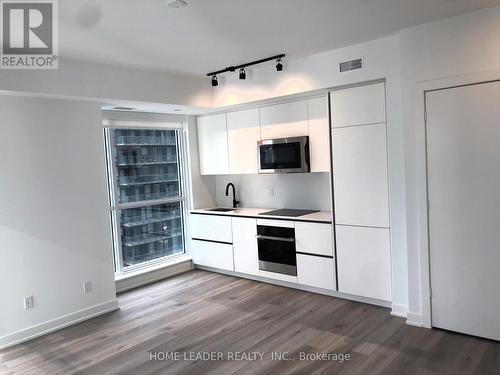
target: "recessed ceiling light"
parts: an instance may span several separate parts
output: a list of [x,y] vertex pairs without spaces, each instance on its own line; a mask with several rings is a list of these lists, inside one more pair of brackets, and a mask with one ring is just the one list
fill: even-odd
[[173,111],[178,112],[182,111],[181,110],[180,108],[174,108]]
[[171,0],[167,2],[167,5],[172,8],[183,8],[187,6],[187,1],[183,0]]

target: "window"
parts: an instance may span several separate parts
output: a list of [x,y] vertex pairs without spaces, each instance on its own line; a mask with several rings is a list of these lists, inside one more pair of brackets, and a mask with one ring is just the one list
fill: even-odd
[[182,133],[180,129],[143,129],[114,128],[105,130],[113,234],[115,270],[119,274],[141,267],[152,265],[185,252],[184,239],[184,217],[185,197],[182,178]]

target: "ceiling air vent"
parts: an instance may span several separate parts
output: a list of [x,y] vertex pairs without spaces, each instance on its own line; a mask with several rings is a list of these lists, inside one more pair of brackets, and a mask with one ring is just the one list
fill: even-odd
[[363,61],[362,57],[357,59],[351,60],[350,61],[340,62],[339,67],[340,73],[346,72],[359,69],[362,69],[363,65]]
[[136,109],[131,107],[125,107],[119,106],[117,107],[113,107],[113,110],[117,110],[130,111]]

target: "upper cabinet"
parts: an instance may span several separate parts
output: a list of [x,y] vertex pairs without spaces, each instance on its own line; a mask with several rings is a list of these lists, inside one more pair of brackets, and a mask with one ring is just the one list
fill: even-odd
[[260,108],[261,132],[262,139],[267,139],[291,137],[307,136],[309,132],[308,115],[307,100],[298,100],[300,101],[289,102],[266,106]]
[[260,140],[260,131],[259,108],[254,108],[227,113],[227,133],[229,156],[229,174],[254,174],[258,173],[257,156],[257,141]]
[[330,171],[330,151],[328,113],[328,100],[326,96],[309,99],[307,103],[308,107],[309,135],[311,172],[326,172]]
[[328,172],[330,168],[330,145],[328,113],[328,100],[326,96],[275,104],[261,107],[228,112],[224,114],[211,115],[198,117],[198,134],[200,165],[201,175],[233,174],[258,174],[257,140],[266,139],[309,136],[310,158],[311,172]]
[[229,174],[228,138],[227,140],[226,113],[206,116],[198,117],[197,123],[198,131],[198,137],[200,164],[200,173],[203,175],[208,175]]
[[331,92],[332,126],[337,127],[382,123],[386,123],[385,96],[385,83],[378,83],[369,85],[354,87]]

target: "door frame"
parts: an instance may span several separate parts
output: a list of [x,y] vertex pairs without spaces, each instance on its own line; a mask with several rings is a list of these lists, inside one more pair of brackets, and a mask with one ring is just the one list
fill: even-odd
[[418,265],[418,272],[417,277],[419,278],[421,313],[415,312],[408,313],[407,324],[422,326],[426,328],[432,328],[431,296],[429,219],[428,204],[428,173],[427,136],[426,101],[428,92],[463,86],[485,83],[500,80],[500,70],[489,71],[458,76],[417,83],[416,87],[413,113],[416,133],[415,141],[417,142],[416,153],[416,195],[417,233]]

